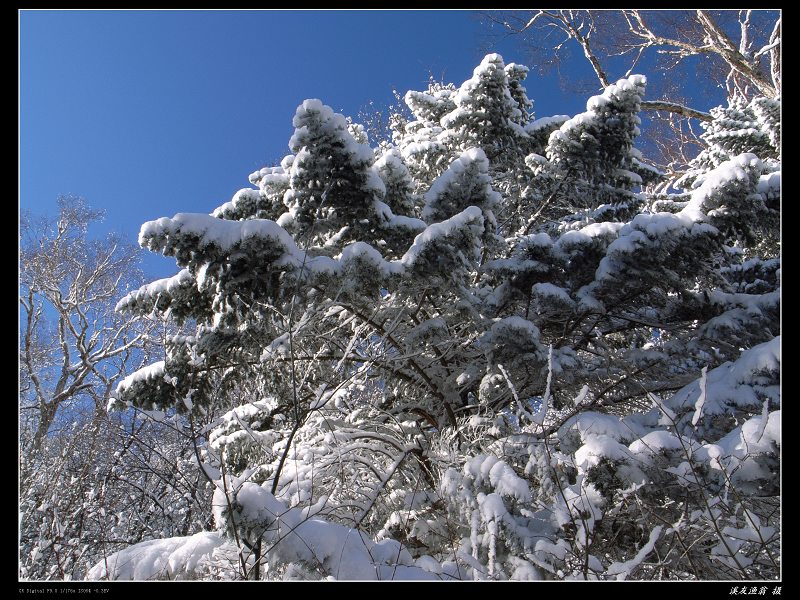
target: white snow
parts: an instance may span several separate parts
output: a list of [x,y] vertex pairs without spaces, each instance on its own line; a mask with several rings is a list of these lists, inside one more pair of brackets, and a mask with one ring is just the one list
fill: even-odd
[[[780,368],[780,335],[767,342],[763,343],[747,350],[733,363],[725,363],[707,372],[705,380],[705,396],[702,406],[704,415],[716,415],[726,413],[730,406],[745,408],[760,408],[762,404],[751,384],[755,375],[762,371],[777,372]],[[701,393],[699,381],[695,381],[683,387],[664,403],[674,412],[680,412],[696,405]],[[774,402],[778,401],[778,390],[774,389],[774,395],[770,396]],[[763,388],[762,393],[771,393],[773,389]]]
[[681,450],[683,447],[679,438],[674,434],[668,431],[658,430],[647,434],[631,443],[629,447],[630,451],[634,454],[643,455],[650,455],[658,453],[665,450]]
[[194,285],[194,279],[188,269],[183,269],[175,275],[171,277],[157,280],[143,286],[137,290],[128,294],[119,301],[115,307],[115,311],[120,312],[124,311],[134,306],[138,303],[144,300],[156,297],[162,293],[171,294],[178,289],[189,286],[190,287]]
[[[423,219],[430,220],[434,213],[435,207],[441,196],[452,194],[455,189],[462,194],[476,193],[486,198],[486,203],[483,210],[489,210],[501,201],[502,197],[499,193],[491,189],[489,174],[489,162],[482,148],[471,148],[466,150],[450,164],[447,170],[435,180],[425,195],[425,205],[422,215]],[[474,178],[468,174],[474,170],[478,176]],[[471,201],[473,198],[464,198]]]
[[651,532],[648,540],[631,560],[623,562],[615,562],[610,565],[606,571],[606,576],[615,576],[617,580],[623,580],[631,574],[634,569],[640,565],[653,550],[664,526],[658,524]]
[[627,179],[630,184],[636,185],[640,185],[642,182],[641,176],[634,172],[624,169],[617,169],[613,172],[616,176],[624,179]]
[[374,210],[381,220],[384,226],[395,229],[406,229],[412,231],[421,231],[428,227],[426,223],[420,219],[415,218],[402,215],[394,215],[390,207],[385,202],[378,200],[374,200]]
[[[511,97],[507,85],[508,78],[502,56],[495,53],[486,55],[479,65],[474,69],[472,78],[464,82],[453,97],[456,108],[442,118],[440,122],[444,128],[456,128],[458,123],[465,115],[469,115],[471,100],[478,95],[484,81],[489,81],[493,80],[505,84],[501,91],[506,98],[493,97],[492,101],[497,102],[503,100],[508,106],[513,107],[512,112],[518,116],[519,111]],[[522,127],[513,120],[509,120],[505,125],[514,131],[518,135],[523,136],[527,135]]]
[[585,235],[591,238],[595,237],[610,236],[614,236],[618,234],[621,229],[625,226],[625,223],[615,222],[598,222],[586,226],[578,230],[581,234]]
[[531,498],[531,491],[526,481],[518,476],[508,464],[494,456],[479,454],[465,463],[463,471],[465,475],[474,480],[477,485],[488,483],[495,492],[501,496],[513,498],[521,502],[529,502]]
[[702,184],[692,191],[689,203],[678,213],[696,222],[703,221],[705,217],[705,204],[707,199],[716,193],[717,189],[736,181],[744,183],[751,179],[747,169],[761,169],[761,161],[753,153],[745,153],[723,163],[716,168],[704,175]]
[[[483,233],[483,213],[478,207],[469,207],[449,219],[426,227],[422,220],[392,214],[388,206],[381,202],[375,205],[388,220],[385,224],[390,227],[403,228],[413,231],[423,230],[416,237],[412,245],[400,260],[386,261],[378,251],[364,242],[356,242],[345,248],[337,258],[321,256],[308,258],[303,251],[298,248],[290,234],[277,223],[264,219],[254,219],[243,221],[227,221],[203,214],[191,213],[180,213],[171,219],[163,218],[143,224],[139,241],[144,244],[146,240],[177,238],[189,235],[198,237],[202,246],[212,246],[222,253],[228,253],[248,240],[269,241],[276,244],[283,253],[282,257],[274,261],[276,265],[296,269],[303,265],[309,272],[323,274],[337,274],[350,261],[357,259],[370,261],[385,275],[402,273],[406,268],[412,266],[427,244],[452,234],[459,229],[472,228],[476,237]],[[193,285],[194,280],[188,270],[184,269],[175,277],[157,281],[129,295],[120,303],[120,307],[125,307],[141,298],[176,289],[179,286]]]
[[777,171],[766,174],[760,176],[757,186],[757,190],[759,193],[766,194],[779,193],[781,186],[781,171]]
[[162,379],[165,374],[165,361],[158,361],[141,368],[126,377],[117,385],[116,392],[117,395],[124,395],[134,384],[150,380]]
[[203,566],[207,567],[215,550],[228,543],[216,532],[201,532],[187,537],[176,537],[147,541],[135,544],[112,554],[104,561],[99,562],[91,568],[87,574],[88,580],[134,580],[143,581],[159,579],[196,579],[196,571]]
[[[211,216],[218,218],[222,218],[231,211],[235,210],[240,205],[250,202],[254,204],[260,199],[260,194],[258,190],[254,190],[250,188],[245,188],[240,190],[233,196],[232,200],[220,206],[211,212]],[[273,178],[276,176],[265,173],[259,180],[269,177]],[[268,171],[266,168],[261,171]]]
[[[606,255],[600,262],[595,275],[597,280],[615,277],[620,267],[616,259],[624,255],[634,255],[641,250],[661,243],[658,238],[668,234],[680,236],[691,236],[712,233],[718,231],[707,223],[699,222],[705,219],[705,215],[694,210],[687,210],[691,202],[681,212],[674,214],[665,212],[648,214],[644,213],[638,215],[619,229],[618,236],[607,248]],[[565,233],[562,238],[567,237]]]
[[271,239],[287,249],[296,248],[293,238],[281,227],[272,221],[264,219],[256,219],[241,221],[230,221],[216,218],[206,214],[196,213],[178,213],[171,219],[165,217],[154,221],[146,222],[140,230],[139,243],[145,246],[148,239],[165,236],[190,235],[199,237],[201,246],[213,245],[223,252],[229,252],[233,247],[241,244],[249,238]]
[[547,297],[555,299],[562,303],[572,306],[576,303],[573,300],[565,289],[550,283],[538,283],[533,285],[532,289],[534,296]]
[[[422,562],[426,568],[417,564],[406,549],[394,540],[374,541],[358,530],[317,518],[311,518],[301,509],[287,507],[270,493],[268,489],[270,482],[266,482],[261,486],[245,481],[237,487],[236,500],[240,508],[234,518],[263,528],[272,555],[285,564],[304,562],[318,568],[331,577],[338,580],[415,579],[441,579],[441,575],[431,572],[430,557]],[[215,518],[219,524],[224,519],[223,512],[228,506],[223,494],[218,488],[214,498]]]
[[553,116],[543,117],[530,122],[525,126],[525,130],[530,134],[534,133],[545,128],[560,126],[570,119],[569,115],[555,115]]
[[731,434],[738,434],[738,436],[732,435],[728,438],[730,442],[726,444],[726,439],[721,440],[720,444],[726,447],[727,454],[742,457],[751,454],[765,453],[773,451],[773,444],[778,448],[781,443],[780,423],[781,417],[781,410],[775,410],[767,416],[763,414],[755,416],[743,423],[741,427],[734,430]]
[[345,247],[337,259],[343,268],[356,261],[366,262],[369,263],[382,272],[384,276],[403,273],[402,265],[396,261],[389,262],[383,259],[382,255],[370,245],[364,242],[354,242]]
[[[547,377],[544,392],[542,396],[541,406],[536,413],[532,415],[531,420],[541,426],[543,426],[548,413],[551,396],[552,377],[554,372],[553,363],[553,347],[550,343],[548,350],[548,362]],[[538,335],[538,329],[536,329],[537,333]]]
[[412,245],[399,261],[405,268],[413,265],[428,244],[450,235],[459,229],[476,228],[481,234],[483,230],[483,215],[481,209],[474,206],[470,206],[447,220],[430,225],[421,233],[416,236]]
[[581,440],[585,441],[590,437],[606,436],[616,441],[626,441],[631,440],[635,437],[635,433],[628,427],[624,421],[613,415],[591,411],[586,411],[567,419],[561,427],[561,431],[565,432],[570,429],[574,428],[578,430]]
[[614,461],[626,461],[631,458],[631,454],[627,447],[619,442],[610,437],[601,435],[586,435],[585,442],[575,453],[575,462],[578,467],[585,471],[596,465],[604,458]]
[[490,335],[499,335],[504,331],[512,330],[524,331],[526,335],[533,339],[538,339],[540,334],[539,329],[530,321],[519,316],[514,315],[500,319],[491,326]]
[[700,393],[695,404],[695,411],[692,420],[692,425],[696,426],[702,416],[703,407],[705,403],[706,396],[707,374],[707,367],[703,367],[701,373],[701,378],[699,383]]

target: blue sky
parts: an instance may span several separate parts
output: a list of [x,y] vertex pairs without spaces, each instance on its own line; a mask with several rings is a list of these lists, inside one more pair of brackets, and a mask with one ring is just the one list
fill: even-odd
[[[486,31],[470,11],[25,11],[20,12],[20,209],[54,215],[59,194],[77,194],[108,213],[103,228],[121,231],[134,240],[143,221],[182,212],[207,212],[230,199],[238,189],[250,186],[246,176],[263,166],[275,164],[287,153],[294,109],[306,98],[318,98],[338,111],[354,117],[371,100],[380,105],[392,102],[392,90],[425,89],[429,74],[459,84],[469,77],[485,52]],[[584,111],[586,98],[560,92],[555,77],[541,80],[532,72],[527,84],[537,117]],[[149,254],[144,269],[157,278],[175,273],[174,261]],[[526,62],[510,41],[491,47],[509,62]]]

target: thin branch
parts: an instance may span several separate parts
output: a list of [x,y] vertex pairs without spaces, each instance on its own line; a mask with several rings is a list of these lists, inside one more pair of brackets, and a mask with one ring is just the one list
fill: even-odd
[[664,101],[641,101],[641,109],[649,111],[663,111],[681,115],[682,116],[708,122],[712,121],[713,117],[709,113],[698,110],[676,103]]

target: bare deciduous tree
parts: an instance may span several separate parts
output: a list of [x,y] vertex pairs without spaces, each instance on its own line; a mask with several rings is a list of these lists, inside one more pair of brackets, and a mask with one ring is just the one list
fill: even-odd
[[105,411],[117,382],[163,349],[152,318],[132,322],[115,312],[115,305],[128,290],[144,278],[139,268],[140,249],[116,234],[92,240],[88,229],[103,216],[80,198],[61,197],[58,216],[36,218],[23,213],[20,226],[20,491],[20,576],[26,579],[72,579],[84,576],[85,569],[120,548],[147,538],[154,531],[186,534],[204,526],[210,517],[205,481],[191,460],[196,442],[183,422],[162,413],[153,418],[141,413],[118,419]]
[[576,49],[588,63],[597,81],[588,87],[607,86],[619,77],[625,77],[638,70],[648,74],[648,98],[641,106],[651,119],[643,148],[668,175],[686,166],[688,150],[702,147],[691,120],[710,121],[711,116],[705,106],[689,106],[693,103],[708,102],[709,108],[722,101],[719,90],[724,89],[728,97],[740,96],[747,99],[758,95],[776,99],[781,93],[781,14],[777,11],[755,10],[566,10],[502,11],[481,13],[483,21],[492,26],[499,26],[504,35],[516,36],[529,54],[529,64],[538,66],[542,72],[557,67],[566,87],[583,86],[582,92],[588,91],[586,80],[566,80],[560,67],[571,60]]
[[88,227],[102,217],[102,212],[91,209],[81,198],[63,197],[59,199],[59,214],[56,220],[22,215],[20,229],[20,407],[23,418],[35,418],[33,445],[38,447],[55,422],[60,408],[79,401],[90,401],[97,411],[103,410],[110,393],[136,351],[144,346],[148,338],[147,330],[141,324],[131,325],[113,311],[115,303],[124,292],[142,277],[137,265],[141,250],[114,233],[96,241],[87,237]]

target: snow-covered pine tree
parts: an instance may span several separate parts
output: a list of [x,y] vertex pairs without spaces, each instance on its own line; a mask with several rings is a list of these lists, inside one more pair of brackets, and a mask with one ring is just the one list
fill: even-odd
[[489,54],[475,70],[471,78],[462,83],[454,97],[454,109],[439,119],[444,131],[437,137],[458,154],[470,148],[480,148],[487,156],[494,186],[505,198],[497,213],[501,235],[510,235],[518,224],[524,192],[531,179],[531,173],[524,169],[524,157],[536,149],[526,129],[532,117],[531,109],[533,105],[522,82],[527,78],[528,68],[514,63],[506,65],[499,54]]
[[528,76],[529,70],[526,66],[514,63],[510,63],[504,68],[508,81],[509,89],[512,99],[516,102],[518,113],[513,114],[516,118],[513,120],[524,127],[533,118],[533,102],[528,98],[526,89],[523,83]]
[[410,120],[399,114],[395,114],[391,120],[392,138],[411,174],[415,183],[414,193],[424,193],[436,177],[443,172],[454,157],[450,148],[438,138],[443,129],[440,123],[441,118],[455,108],[453,97],[457,91],[454,85],[437,82],[431,79],[426,92],[408,90],[403,99],[413,119]]
[[497,227],[493,210],[500,206],[501,196],[491,188],[492,179],[489,174],[489,162],[482,149],[472,148],[463,152],[434,183],[426,194],[422,217],[428,223],[438,223],[456,215],[470,207],[477,207],[481,209],[487,234],[493,233]]
[[332,251],[340,249],[350,241],[361,239],[368,236],[374,220],[374,203],[384,197],[385,187],[375,171],[371,167],[375,157],[368,145],[356,142],[348,129],[347,119],[316,100],[306,100],[297,110],[293,123],[296,128],[289,145],[295,156],[289,174],[289,188],[283,199],[290,209],[280,223],[289,228],[298,240],[308,239],[309,247],[328,245]]
[[[473,128],[478,88],[504,80],[498,115],[517,115],[522,97],[520,69],[509,75],[500,57],[490,55],[457,94],[448,85],[405,96],[418,121],[407,123],[375,164],[373,152],[355,142],[344,118],[314,100],[299,107],[291,160],[255,179],[284,187],[289,210],[275,222],[225,210],[209,215],[182,214],[143,225],[140,243],[175,258],[184,271],[130,295],[119,308],[198,322],[195,335],[174,340],[165,360],[130,377],[118,390],[118,404],[172,406],[191,414],[210,402],[229,402],[230,410],[200,446],[200,460],[215,479],[215,531],[132,548],[95,567],[91,576],[135,576],[129,565],[165,564],[170,577],[522,579],[729,578],[777,577],[779,549],[779,260],[774,242],[768,255],[751,234],[755,228],[777,241],[778,220],[764,217],[779,197],[779,158],[739,155],[702,174],[702,183],[658,213],[638,187],[652,174],[633,147],[645,78],[631,75],[589,101],[585,114],[528,122],[526,138],[534,145],[551,129],[545,156],[531,158],[531,196],[499,194],[514,163],[490,160],[484,148],[511,147],[522,124]],[[415,238],[386,240],[384,229],[415,196],[424,193],[423,221],[404,216]],[[495,212],[511,211],[526,226],[509,249],[493,238]],[[452,156],[443,141],[481,131],[481,144]],[[775,107],[764,105],[761,119],[775,140]]]
[[734,358],[739,349],[726,348],[725,339],[746,340],[751,344],[769,340],[780,331],[779,309],[780,269],[780,101],[757,96],[748,104],[739,97],[729,100],[728,106],[712,109],[713,120],[705,125],[706,131],[702,136],[707,146],[692,163],[687,174],[677,179],[672,186],[689,188],[682,194],[675,194],[653,201],[654,210],[683,211],[691,197],[702,195],[701,209],[707,216],[707,221],[719,231],[723,246],[714,259],[716,279],[703,296],[685,304],[684,311],[691,304],[702,306],[702,312],[713,317],[701,326],[702,336],[718,344],[713,351]]
[[245,188],[239,191],[232,200],[217,208],[213,216],[230,220],[240,220],[256,218],[276,220],[288,210],[283,202],[284,195],[289,188],[289,181],[288,172],[294,159],[294,155],[289,155],[284,158],[280,166],[263,168],[251,174],[249,179],[252,184],[258,185],[259,189]]
[[[535,194],[533,201],[535,208],[532,212],[537,218],[573,221],[584,225],[597,221],[620,220],[635,214],[643,199],[633,191],[657,177],[657,172],[642,162],[640,153],[634,146],[634,140],[639,134],[640,119],[638,115],[647,80],[639,75],[620,80],[587,102],[587,111],[571,118],[550,134],[544,156],[534,153],[525,160],[537,175],[531,185]],[[531,231],[534,225],[529,221],[522,231]]]
[[719,106],[711,109],[712,120],[701,124],[705,131],[701,136],[706,146],[689,166],[688,172],[675,182],[674,186],[689,189],[699,186],[702,182],[697,180],[704,174],[741,154],[752,153],[758,156],[762,161],[779,160],[780,154],[780,99],[757,97],[749,102],[739,95],[729,99],[727,107]]
[[769,98],[762,96],[758,96],[751,101],[750,107],[755,117],[759,129],[765,132],[769,141],[769,145],[762,144],[757,148],[753,148],[751,151],[757,154],[762,160],[775,159],[780,160],[781,148],[781,101],[780,97],[774,98]]
[[[296,128],[289,145],[295,156],[289,171],[289,187],[284,196],[284,202],[290,209],[278,219],[279,224],[291,231],[300,246],[307,248],[313,254],[335,254],[352,241],[366,241],[377,247],[386,248],[391,255],[406,247],[415,234],[424,228],[424,224],[406,215],[395,215],[383,201],[387,190],[374,165],[375,161],[374,153],[366,143],[356,141],[350,130],[356,131],[366,141],[363,129],[348,123],[346,118],[316,100],[307,100],[298,108],[293,122]],[[403,193],[395,184],[392,201],[398,203],[397,193]],[[408,199],[401,199],[398,208],[408,208]]]
[[514,97],[506,67],[501,56],[497,54],[488,54],[474,71],[472,78],[464,82],[453,97],[455,108],[439,119],[446,132],[439,137],[458,152],[474,147],[481,148],[492,163],[503,153],[518,154],[527,136],[523,126],[529,116],[523,112],[526,98],[520,68],[510,71],[514,75],[513,86]]
[[419,200],[413,191],[414,183],[408,168],[403,161],[398,149],[393,147],[384,152],[375,163],[378,174],[383,182],[386,190],[384,201],[395,214],[402,215],[414,215],[414,211],[418,208]]

